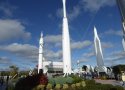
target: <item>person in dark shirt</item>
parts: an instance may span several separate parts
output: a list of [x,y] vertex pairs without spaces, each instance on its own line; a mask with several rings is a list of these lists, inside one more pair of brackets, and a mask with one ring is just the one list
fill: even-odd
[[43,74],[43,70],[41,68],[38,75],[39,80],[38,78],[38,84],[47,85],[48,81],[48,80],[47,76]]
[[4,82],[4,78],[2,77],[1,76],[0,81],[1,86],[2,86]]

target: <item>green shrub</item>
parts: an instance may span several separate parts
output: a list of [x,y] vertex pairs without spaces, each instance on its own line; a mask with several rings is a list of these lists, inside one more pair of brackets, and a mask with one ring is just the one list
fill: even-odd
[[56,84],[55,89],[58,90],[62,87],[61,86],[60,84]]
[[66,77],[65,80],[67,84],[72,84],[74,80],[72,77]]
[[45,86],[46,85],[38,85],[38,87],[37,85],[35,89],[38,90],[44,90]]
[[86,85],[85,81],[82,81],[81,84],[82,87],[85,87]]
[[96,84],[95,81],[96,80],[85,80],[86,85],[91,85]]
[[59,77],[55,78],[55,84],[59,84],[62,85],[66,83],[66,81],[65,77]]
[[63,90],[67,90],[69,86],[67,85],[69,84],[63,84]]
[[46,87],[47,90],[53,89],[52,88],[52,84],[48,83]]
[[124,88],[120,86],[114,86],[110,84],[91,84],[87,85],[87,86],[82,88],[81,90],[124,90]]
[[76,86],[77,85],[73,84],[72,83],[71,88],[75,90]]
[[[117,89],[115,90],[124,90],[124,88],[120,86],[113,86]],[[112,88],[112,90],[113,90],[113,89]]]
[[102,88],[109,90],[111,90],[109,89],[114,87],[114,86],[110,84],[102,84],[102,86],[101,84]]
[[101,83],[94,83],[97,85],[101,85]]
[[55,79],[53,78],[49,78],[48,81],[48,83],[52,84],[53,88],[54,87],[56,83],[55,84]]
[[81,85],[81,83],[76,83],[76,87],[80,87]]
[[73,75],[71,76],[73,79],[73,83],[78,83],[84,80],[78,76]]

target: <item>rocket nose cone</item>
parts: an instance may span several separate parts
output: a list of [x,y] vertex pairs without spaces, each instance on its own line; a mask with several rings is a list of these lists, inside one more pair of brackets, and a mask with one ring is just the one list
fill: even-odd
[[95,26],[94,29],[94,35],[97,36],[97,31]]
[[41,31],[41,37],[43,37],[43,33]]

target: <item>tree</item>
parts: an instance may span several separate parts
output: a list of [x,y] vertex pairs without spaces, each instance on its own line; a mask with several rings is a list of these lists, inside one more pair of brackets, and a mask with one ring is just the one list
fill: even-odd
[[125,65],[117,65],[112,67],[114,75],[115,74],[121,74],[121,71],[125,71]]
[[10,73],[10,74],[13,78],[17,73],[18,75],[18,72],[19,68],[17,66],[13,65],[9,67],[11,72]]
[[82,68],[85,72],[87,70],[87,66],[85,65],[84,64]]

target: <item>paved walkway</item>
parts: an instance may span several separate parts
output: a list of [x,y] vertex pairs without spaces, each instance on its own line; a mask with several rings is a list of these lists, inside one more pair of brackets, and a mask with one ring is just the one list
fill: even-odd
[[2,85],[0,85],[0,90],[6,90],[6,84],[5,83]]
[[[123,82],[122,81],[110,80],[105,80],[95,79],[96,82],[104,84],[111,84],[115,86],[117,85],[122,86]],[[125,86],[125,85],[123,86],[124,88]]]

